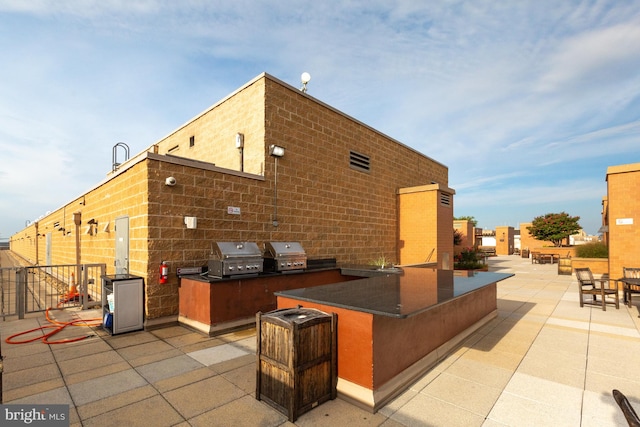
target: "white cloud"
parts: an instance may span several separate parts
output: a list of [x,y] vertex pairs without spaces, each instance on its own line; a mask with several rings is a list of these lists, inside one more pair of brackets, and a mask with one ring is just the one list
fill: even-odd
[[[302,70],[312,74],[308,93],[449,166],[451,185],[458,185],[457,206],[481,208],[481,189],[491,188],[497,210],[528,192],[532,201],[550,201],[548,194],[557,183],[576,183],[571,193],[582,200],[589,196],[584,173],[591,173],[601,184],[607,162],[637,162],[640,85],[640,3],[610,0],[550,2],[443,1],[439,2],[364,0],[305,3],[297,1],[182,1],[68,0],[64,2],[0,0],[0,81],[11,83],[0,86],[0,148],[15,144],[6,153],[22,165],[34,156],[50,157],[57,166],[46,178],[34,173],[11,191],[22,194],[32,190],[34,181],[57,181],[68,199],[77,194],[79,182],[98,182],[110,168],[111,146],[123,140],[137,153],[264,70],[297,87]],[[11,174],[0,163],[0,181]],[[580,162],[591,164],[592,171],[580,169]],[[597,202],[602,195],[598,189],[591,195]],[[57,173],[66,165],[69,173]]]
[[640,22],[617,25],[592,31],[587,31],[561,42],[556,51],[547,61],[548,71],[542,75],[537,85],[540,92],[572,91],[576,89],[580,90],[586,85],[594,85],[602,87],[617,86],[622,82],[630,79],[636,82],[638,75],[637,70],[640,66]]

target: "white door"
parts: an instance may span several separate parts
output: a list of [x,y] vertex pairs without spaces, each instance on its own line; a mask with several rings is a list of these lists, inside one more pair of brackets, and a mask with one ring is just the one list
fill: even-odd
[[50,232],[46,234],[46,250],[45,248],[46,253],[46,257],[45,264],[47,265],[51,265],[52,263],[52,233]]
[[115,274],[129,274],[129,220],[128,216],[115,218],[115,235],[116,239],[115,246]]

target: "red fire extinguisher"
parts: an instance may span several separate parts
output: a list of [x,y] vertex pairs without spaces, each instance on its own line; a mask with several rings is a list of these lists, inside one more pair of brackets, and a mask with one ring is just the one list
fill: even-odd
[[159,283],[162,284],[166,284],[168,280],[168,276],[169,268],[166,262],[162,261],[159,272]]

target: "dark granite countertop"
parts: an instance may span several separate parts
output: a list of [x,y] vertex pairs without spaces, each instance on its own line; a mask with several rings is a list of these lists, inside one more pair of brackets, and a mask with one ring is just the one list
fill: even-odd
[[182,279],[188,279],[212,284],[240,280],[250,280],[260,278],[266,278],[296,275],[301,274],[318,272],[339,269],[336,267],[331,267],[327,268],[319,268],[281,272],[264,272],[252,274],[248,274],[225,276],[211,276],[206,273],[198,274],[191,274],[178,276]]
[[513,276],[507,273],[443,270],[427,268],[405,267],[402,271],[339,283],[307,288],[276,292],[276,296],[289,297],[294,299],[398,318],[408,317],[419,313],[433,306]]

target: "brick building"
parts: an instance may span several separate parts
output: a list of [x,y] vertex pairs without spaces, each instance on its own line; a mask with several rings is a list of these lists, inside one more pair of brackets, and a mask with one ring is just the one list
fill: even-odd
[[[145,278],[146,319],[175,316],[178,309],[178,280],[175,268],[207,265],[213,241],[253,241],[260,245],[268,241],[299,241],[310,258],[335,258],[338,264],[368,264],[381,257],[398,264],[414,264],[432,261],[444,268],[453,268],[453,190],[449,189],[447,167],[267,74],[263,73],[139,154],[116,166],[105,179],[86,192],[11,237],[11,249],[34,264],[106,263],[108,274],[127,272]],[[158,271],[161,261],[169,263],[171,273],[168,284],[158,284]],[[281,158],[269,156],[271,145],[285,148]],[[175,185],[166,185],[169,177],[175,178]]]
[[631,164],[612,166],[607,169],[606,179],[607,183],[607,196],[603,200],[603,223],[607,231],[604,235],[604,239],[609,245],[609,277],[614,278],[622,277],[622,267],[640,267],[640,197],[640,163]]

